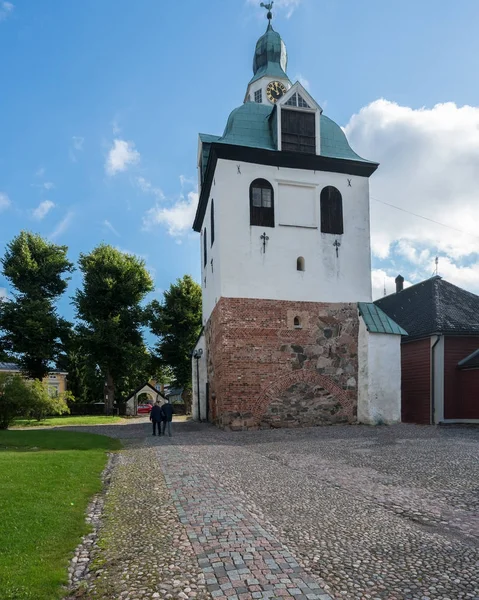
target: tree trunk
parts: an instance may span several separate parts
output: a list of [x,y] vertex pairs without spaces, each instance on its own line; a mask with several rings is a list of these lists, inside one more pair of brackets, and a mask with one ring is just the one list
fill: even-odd
[[113,409],[115,397],[115,384],[112,375],[108,370],[107,375],[106,395],[105,400],[105,414],[109,416],[113,414]]

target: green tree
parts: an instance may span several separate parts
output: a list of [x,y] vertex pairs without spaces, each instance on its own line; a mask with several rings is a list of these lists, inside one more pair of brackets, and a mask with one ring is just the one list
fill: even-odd
[[138,359],[144,345],[142,327],[147,321],[147,316],[141,304],[148,293],[154,289],[153,282],[145,266],[144,261],[132,255],[120,251],[108,245],[102,244],[88,254],[80,254],[79,264],[83,277],[83,289],[77,291],[74,297],[74,303],[80,323],[77,328],[81,341],[81,346],[99,367],[106,381],[108,395],[105,408],[108,415],[112,412],[116,388]]
[[202,323],[202,296],[201,287],[189,275],[185,275],[182,279],[178,279],[164,294],[163,302],[153,301],[149,307],[151,331],[160,338],[155,347],[160,364],[164,367],[170,367],[176,381],[179,386],[191,389],[191,353],[199,335]]
[[38,235],[23,231],[9,243],[1,263],[3,268],[3,274],[9,281],[12,287],[12,297],[0,303],[0,329],[3,333],[2,340],[3,351],[11,352],[23,371],[31,378],[42,379],[49,372],[52,363],[57,361],[63,350],[62,340],[67,334],[71,325],[57,314],[56,302],[67,287],[69,278],[65,276],[72,272],[74,267],[67,259],[67,247],[55,245]]
[[28,390],[24,378],[19,375],[5,372],[0,372],[0,429],[7,429],[14,419],[21,416],[25,411],[28,398]]
[[58,368],[68,373],[68,388],[76,399],[76,402],[87,404],[102,401],[104,394],[104,378],[99,367],[94,360],[88,353],[86,348],[82,347],[81,341],[81,337],[74,328],[68,337],[65,347],[65,353],[57,364]]

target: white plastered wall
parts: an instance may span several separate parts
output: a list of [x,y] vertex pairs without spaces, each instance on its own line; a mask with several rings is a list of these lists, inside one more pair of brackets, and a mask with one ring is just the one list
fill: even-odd
[[[211,197],[215,200],[215,243],[212,249],[208,241],[208,257],[206,270],[203,266],[203,246],[202,253],[203,319],[205,325],[219,297],[248,298],[318,302],[371,302],[371,276],[369,206],[369,179],[365,177],[337,173],[268,166],[220,159],[218,161],[203,225],[209,232]],[[273,185],[275,208],[275,228],[250,226],[250,206],[249,193],[250,185],[257,178],[265,178]],[[344,234],[340,235],[320,233],[320,192],[330,184],[341,191],[343,202]],[[294,202],[295,186],[298,193],[297,211],[281,210],[282,198],[289,203]],[[297,257],[305,258],[305,272],[297,271]],[[265,252],[261,236],[264,232],[268,237]],[[210,264],[211,257],[215,263],[213,273]],[[335,241],[341,244],[336,254]]]
[[358,345],[358,361],[359,365],[358,382],[358,422],[373,425],[382,424],[392,424],[401,422],[401,356],[400,352],[401,336],[389,334],[369,333],[362,317],[360,317]]
[[192,358],[192,414],[193,420],[199,421],[198,400],[198,388],[199,390],[200,420],[206,420],[207,414],[206,404],[207,400],[206,395],[207,371],[207,354],[205,337],[203,333],[199,339],[194,350],[196,351],[201,349],[203,352],[201,358],[198,359]]

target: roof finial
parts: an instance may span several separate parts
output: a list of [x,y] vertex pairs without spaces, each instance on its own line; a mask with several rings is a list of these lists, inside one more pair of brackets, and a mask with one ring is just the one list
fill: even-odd
[[272,11],[274,0],[272,0],[272,1],[267,4],[266,4],[263,2],[261,2],[260,6],[264,8],[268,11],[267,14],[267,18],[271,23],[272,17],[273,19]]

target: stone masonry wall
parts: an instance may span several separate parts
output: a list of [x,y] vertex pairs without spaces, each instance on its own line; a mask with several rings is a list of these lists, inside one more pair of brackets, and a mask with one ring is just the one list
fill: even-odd
[[[359,318],[356,304],[295,302],[268,300],[220,298],[206,326],[206,337],[208,352],[208,376],[210,384],[210,414],[218,426],[235,430],[263,427],[281,427],[304,426],[355,421],[357,412],[358,336]],[[299,319],[300,329],[295,324],[295,319]]]

